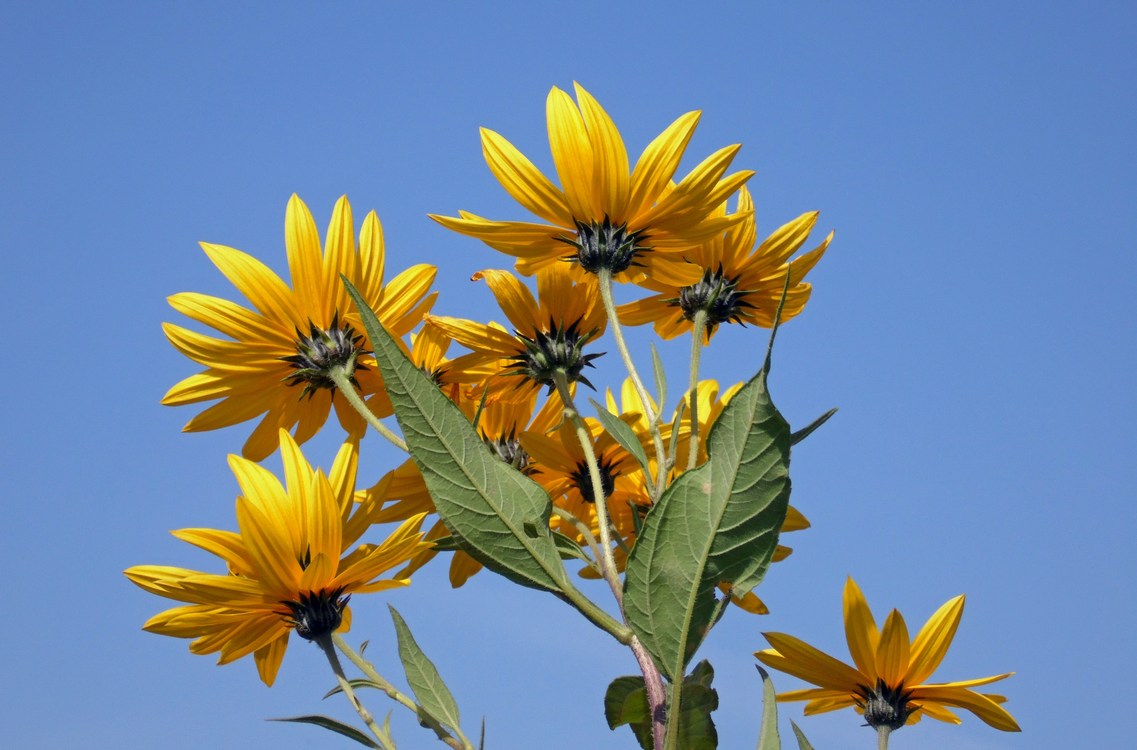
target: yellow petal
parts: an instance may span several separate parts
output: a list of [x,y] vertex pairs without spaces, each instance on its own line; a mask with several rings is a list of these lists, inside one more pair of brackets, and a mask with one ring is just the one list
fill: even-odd
[[371,211],[365,218],[360,235],[358,273],[355,284],[365,300],[379,299],[382,291],[385,267],[385,253],[384,238],[381,223],[375,211]]
[[292,292],[280,278],[260,261],[236,249],[208,243],[201,243],[202,248],[210,259],[226,278],[266,317],[299,326],[307,324],[296,307]]
[[168,302],[174,309],[192,319],[210,326],[226,336],[237,340],[255,342],[265,342],[286,348],[293,346],[293,339],[289,331],[277,323],[270,322],[264,317],[228,300],[202,294],[186,292],[173,295],[168,298]]
[[630,188],[628,156],[622,139],[613,121],[597,101],[581,85],[573,83],[593,152],[593,206],[602,214],[610,217],[615,224],[621,224],[628,219],[627,208]]
[[858,669],[872,682],[879,676],[876,670],[876,653],[879,640],[879,633],[870,609],[860,589],[850,576],[846,582],[843,601],[846,637],[850,653]]
[[551,223],[568,227],[572,225],[572,216],[563,193],[556,187],[519,151],[508,141],[497,133],[486,128],[480,130],[483,154],[491,171],[511,197],[532,213]]
[[583,221],[598,218],[591,200],[593,171],[593,157],[591,144],[580,112],[568,94],[554,86],[548,96],[546,106],[548,134],[553,160],[565,194],[566,202],[574,218]]
[[509,272],[499,270],[489,269],[474,273],[470,280],[485,280],[496,300],[515,330],[524,335],[532,337],[539,322],[535,320],[538,308],[537,302],[528,288]]
[[346,194],[337,199],[327,230],[322,264],[321,285],[322,314],[329,317],[338,309],[346,309],[347,299],[346,289],[341,280],[341,273],[349,279],[356,279],[356,264],[357,254],[354,231],[352,210]]
[[994,700],[984,695],[967,689],[943,687],[936,688],[920,687],[912,691],[911,701],[920,703],[931,701],[969,710],[990,726],[1003,731],[1022,731],[1012,716]]
[[894,608],[887,618],[883,626],[876,652],[876,662],[877,674],[889,687],[896,688],[905,682],[910,657],[910,642],[908,630],[901,614]]
[[652,206],[663,192],[677,169],[684,152],[701,116],[700,112],[692,110],[677,119],[648,145],[638,160],[632,175],[630,196],[628,202],[629,216],[638,215]]
[[950,646],[959,624],[963,612],[965,597],[961,595],[949,600],[934,613],[919,631],[912,644],[911,657],[911,665],[908,671],[908,680],[913,684],[922,683],[932,674],[942,661]]
[[756,654],[759,659],[770,666],[793,675],[824,688],[854,692],[865,682],[865,677],[855,669],[794,637],[779,633],[764,633],[765,637],[776,651],[763,651]]
[[274,682],[285,653],[288,642],[289,631],[285,631],[280,637],[255,651],[254,657],[260,678],[265,685],[271,687]]
[[313,218],[308,208],[297,195],[293,194],[286,209],[285,228],[285,242],[293,288],[301,307],[318,326],[327,327],[330,323],[330,314],[325,314],[322,286],[323,265],[318,232]]

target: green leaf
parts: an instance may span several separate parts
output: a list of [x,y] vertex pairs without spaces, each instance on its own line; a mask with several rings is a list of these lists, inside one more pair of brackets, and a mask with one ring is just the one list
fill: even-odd
[[537,483],[491,455],[461,411],[406,356],[394,338],[389,335],[354,287],[345,280],[348,293],[353,297],[374,348],[374,354],[407,445],[424,478],[438,513],[466,551],[488,568],[521,585],[559,593],[568,581],[549,527],[551,504],[547,494]]
[[655,382],[658,408],[662,410],[666,402],[667,390],[667,381],[666,372],[659,354],[653,341],[650,346],[654,378]]
[[624,604],[628,622],[669,679],[678,679],[709,629],[716,609],[715,585],[731,581],[741,596],[760,582],[773,554],[789,498],[789,426],[769,400],[766,366],[733,397],[714,424],[707,438],[709,458],[704,465],[680,475],[646,516],[644,528],[627,562]]
[[587,563],[592,564],[593,562],[576,541],[564,534],[559,532],[553,532],[553,538],[562,559],[578,559]]
[[381,746],[361,731],[351,726],[329,717],[318,715],[308,715],[304,716],[269,719],[269,721],[291,722],[312,724],[329,730],[354,740],[363,745],[381,750]]
[[590,398],[589,401],[597,413],[599,421],[609,435],[639,463],[646,477],[652,476],[647,455],[633,429],[618,416],[612,413],[595,400]]
[[435,666],[420,648],[405,621],[393,606],[388,605],[396,630],[399,656],[404,668],[408,683],[422,711],[452,729],[460,730],[459,709],[452,694],[445,684]]
[[[360,678],[347,680],[353,689],[365,688],[381,689],[381,686],[368,679]],[[326,693],[323,697],[324,700],[343,691],[341,687],[338,685]]]
[[[685,750],[714,750],[717,746],[717,731],[709,714],[718,708],[718,694],[711,686],[713,670],[708,662],[702,661],[683,682],[677,745]],[[643,750],[651,750],[653,742],[649,708],[643,678],[638,676],[623,676],[615,679],[608,687],[605,697],[605,717],[610,728],[614,730],[624,724],[629,725]]]
[[768,673],[761,666],[755,665],[761,676],[763,687],[763,704],[762,719],[757,750],[780,750],[781,746],[779,733],[775,691]]
[[839,410],[833,407],[804,428],[793,432],[790,437],[790,442],[791,446],[799,443],[830,419]]
[[798,743],[799,750],[814,750],[813,746],[809,742],[800,728],[791,719],[791,725]]

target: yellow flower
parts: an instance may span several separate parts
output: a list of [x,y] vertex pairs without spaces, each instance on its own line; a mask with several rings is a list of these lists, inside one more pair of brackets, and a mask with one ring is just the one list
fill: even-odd
[[[736,215],[741,222],[682,255],[691,264],[686,277],[668,264],[652,262],[636,283],[657,294],[618,307],[620,321],[629,325],[653,324],[658,335],[668,340],[691,330],[696,313],[701,309],[707,316],[705,340],[709,341],[719,324],[734,322],[768,328],[772,326],[788,273],[790,278],[781,320],[786,321],[800,313],[810,297],[811,285],[801,281],[822,257],[833,237],[832,231],[818,247],[792,260],[790,256],[806,241],[817,220],[817,212],[806,213],[781,227],[757,246],[753,200],[745,186],[740,191]],[[724,203],[715,216],[726,216]]]
[[628,154],[615,124],[596,100],[578,84],[574,84],[579,105],[565,92],[554,86],[547,97],[548,134],[554,163],[562,188],[555,187],[530,161],[496,131],[481,129],[483,152],[490,170],[515,201],[547,223],[493,221],[461,210],[459,217],[431,216],[445,227],[479,239],[493,248],[517,258],[516,269],[526,276],[566,258],[574,261],[593,274],[602,266],[617,274],[638,263],[646,252],[672,253],[715,236],[742,217],[711,216],[716,206],[737,190],[753,173],[747,170],[723,177],[740,146],[734,145],[716,151],[676,185],[671,181],[702,113],[694,111],[681,116],[646,148],[633,169],[629,170]]
[[243,456],[260,461],[277,449],[279,429],[294,430],[297,442],[303,443],[322,427],[333,405],[340,422],[349,435],[361,435],[365,422],[336,390],[327,373],[332,366],[343,365],[379,417],[391,413],[362,323],[341,282],[341,273],[352,281],[393,336],[403,336],[417,325],[437,297],[428,291],[437,270],[429,264],[415,265],[383,285],[385,255],[381,225],[374,211],[366,215],[357,246],[350,204],[341,196],[334,209],[322,253],[314,219],[303,202],[293,194],[286,211],[285,238],[292,288],[258,260],[233,248],[205,243],[201,246],[216,266],[252,303],[252,310],[221,298],[194,293],[180,293],[168,298],[172,308],[228,337],[217,339],[173,324],[163,324],[167,337],[179,351],[208,369],[176,384],[162,399],[167,406],[220,400],[191,419],[184,431],[213,430],[263,416],[243,447]]
[[796,638],[780,633],[763,634],[774,648],[755,653],[759,661],[820,687],[778,694],[778,701],[806,700],[806,715],[855,706],[871,727],[895,729],[919,720],[922,715],[958,725],[960,718],[947,707],[966,708],[992,727],[1005,731],[1021,731],[1015,720],[1000,704],[1006,700],[1003,696],[976,692],[970,689],[1009,677],[1012,673],[951,683],[925,683],[942,661],[953,639],[963,611],[964,596],[954,597],[938,609],[911,641],[903,616],[893,609],[880,631],[857,584],[849,577],[844,590],[844,617],[847,642],[856,668],[827,655]]
[[358,456],[354,441],[341,448],[329,475],[312,469],[289,434],[281,429],[280,442],[285,478],[284,487],[271,472],[246,459],[230,455],[230,464],[243,494],[237,500],[238,532],[199,528],[174,531],[174,536],[221,557],[228,566],[228,574],[216,575],[183,568],[146,565],[129,568],[124,574],[137,585],[158,595],[189,604],[156,614],[143,627],[150,632],[192,639],[191,652],[201,654],[220,652],[220,665],[253,653],[261,679],[271,686],[280,666],[291,630],[310,640],[325,637],[351,623],[347,602],[352,593],[369,593],[406,585],[408,580],[378,578],[382,574],[412,558],[426,547],[419,530],[422,514],[408,519],[380,545],[363,544],[342,556],[372,524],[377,508],[353,501]]
[[514,329],[514,335],[497,325],[434,315],[427,316],[427,325],[440,327],[446,334],[473,351],[476,357],[462,357],[462,377],[470,381],[486,381],[491,396],[513,400],[526,400],[543,385],[553,389],[555,371],[564,371],[568,381],[590,384],[583,372],[599,354],[584,354],[583,349],[604,331],[606,322],[597,284],[591,278],[575,282],[567,265],[562,263],[541,270],[537,275],[538,296],[536,300],[527,286],[506,270],[484,270],[473,275],[474,280],[484,279]]

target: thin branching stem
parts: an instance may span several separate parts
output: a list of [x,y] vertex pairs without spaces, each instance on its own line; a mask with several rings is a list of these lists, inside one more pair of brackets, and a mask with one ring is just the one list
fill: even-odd
[[363,706],[346,676],[332,642],[332,637],[326,634],[314,639],[324,653],[339,684],[341,689],[361,719],[369,728],[384,750],[395,750],[394,745],[390,743],[385,732],[377,725],[372,714]]
[[887,750],[889,738],[892,729],[885,725],[877,727],[878,745],[878,750]]
[[328,374],[336,385],[338,392],[342,394],[355,411],[363,417],[367,423],[381,435],[402,451],[407,452],[408,448],[404,440],[389,429],[368,407],[356,390],[345,370],[338,366],[332,368]]
[[650,430],[657,461],[656,478],[648,477],[648,485],[652,490],[653,494],[652,501],[657,501],[662,493],[666,475],[665,462],[666,455],[660,426],[661,412],[657,412],[631,357],[617,314],[612,293],[612,275],[609,269],[601,268],[597,273],[599,290],[609,325],[612,331],[619,353],[639,398],[650,426]]
[[690,364],[690,374],[688,396],[688,405],[691,425],[687,463],[687,471],[692,470],[697,466],[700,435],[699,430],[698,399],[698,382],[702,347],[707,328],[707,311],[700,309],[695,314],[692,324],[692,344]]
[[330,637],[333,643],[368,679],[378,689],[385,693],[388,697],[412,711],[422,725],[433,731],[440,741],[455,750],[474,750],[473,746],[464,736],[458,727],[453,728],[461,739],[455,737],[442,726],[436,718],[421,710],[414,700],[400,692],[397,688],[379,674],[373,665],[347,643],[337,632]]

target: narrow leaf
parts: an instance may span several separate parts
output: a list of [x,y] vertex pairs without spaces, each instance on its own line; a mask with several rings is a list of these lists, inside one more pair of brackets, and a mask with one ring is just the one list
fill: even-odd
[[[491,455],[461,411],[409,359],[349,282],[344,283],[356,304],[374,349],[374,354],[407,444],[424,479],[440,516],[468,553],[488,568],[521,585],[560,593],[568,580],[549,529],[551,504],[547,494],[536,482]],[[526,528],[537,531],[535,535],[526,532]]]
[[760,666],[756,665],[761,677],[763,688],[763,702],[762,719],[757,750],[781,750],[776,704],[776,697],[773,685],[768,673]]
[[[368,679],[360,678],[348,680],[353,689],[366,688],[380,689],[382,687]],[[322,699],[326,699],[342,692],[342,688],[338,685],[326,693]]]
[[663,364],[660,356],[653,341],[650,346],[654,378],[655,382],[658,408],[662,410],[666,402],[667,392],[667,383],[666,370]]
[[455,730],[460,728],[458,707],[452,694],[445,684],[435,666],[420,648],[405,621],[393,606],[388,605],[396,630],[399,656],[404,668],[408,683],[421,709],[441,723]]
[[813,746],[809,742],[800,728],[791,719],[791,725],[798,743],[799,750],[814,750]]
[[838,410],[837,408],[832,408],[805,427],[792,433],[790,437],[790,442],[791,446],[799,443],[830,419]]
[[643,471],[645,477],[651,477],[651,473],[648,458],[642,446],[633,429],[616,415],[613,414],[595,400],[590,398],[589,401],[597,413],[599,421],[609,435],[632,456],[636,459]]
[[715,585],[730,581],[741,596],[760,582],[773,554],[789,498],[789,428],[768,397],[765,366],[733,397],[714,424],[707,439],[709,459],[705,464],[678,477],[647,516],[643,530],[627,562],[624,604],[628,622],[670,680],[678,679],[709,629],[716,609]]
[[315,725],[329,730],[354,740],[368,747],[382,749],[379,745],[360,730],[329,717],[318,715],[307,715],[303,716],[269,719],[269,721],[304,723]]

